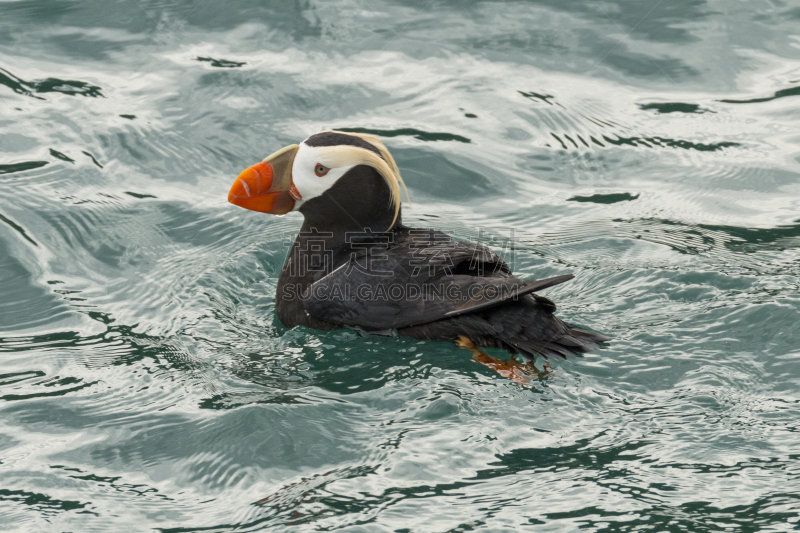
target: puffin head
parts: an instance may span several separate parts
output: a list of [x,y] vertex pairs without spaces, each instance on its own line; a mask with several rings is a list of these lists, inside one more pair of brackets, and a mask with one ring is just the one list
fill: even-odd
[[401,198],[400,189],[405,187],[396,164],[386,147],[377,139],[366,134],[334,131],[324,131],[309,137],[298,145],[289,145],[243,171],[237,178],[230,190],[228,200],[232,204],[254,211],[282,215],[292,211],[301,211],[308,224],[321,230],[341,228],[349,229],[385,231],[399,222]]

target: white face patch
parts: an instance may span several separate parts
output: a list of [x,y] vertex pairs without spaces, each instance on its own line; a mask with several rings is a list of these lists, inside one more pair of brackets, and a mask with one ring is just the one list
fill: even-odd
[[[332,167],[333,163],[326,158],[322,151],[303,142],[299,146],[293,162],[292,171],[292,179],[295,186],[302,197],[302,200],[297,201],[293,210],[298,210],[306,201],[321,195],[331,187],[347,172],[355,166]],[[315,167],[319,164],[330,168],[326,175],[318,176],[315,171]]]

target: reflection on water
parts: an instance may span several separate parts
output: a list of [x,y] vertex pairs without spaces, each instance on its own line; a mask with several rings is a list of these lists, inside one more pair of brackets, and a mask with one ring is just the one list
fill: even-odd
[[[22,0],[0,6],[0,520],[10,530],[258,531],[267,529],[411,531],[520,530],[530,525],[562,531],[651,531],[788,530],[800,524],[797,322],[800,318],[800,218],[798,214],[800,85],[796,7],[765,1],[595,2],[240,2],[234,7],[214,2],[47,2]],[[327,127],[378,135],[394,153],[412,195],[404,219],[494,246],[523,278],[538,278],[573,272],[575,280],[548,290],[565,320],[611,334],[615,342],[595,353],[557,364],[554,372],[523,387],[492,372],[449,343],[284,328],[274,317],[274,287],[299,215],[276,218],[239,210],[225,203],[232,176],[280,147]]]

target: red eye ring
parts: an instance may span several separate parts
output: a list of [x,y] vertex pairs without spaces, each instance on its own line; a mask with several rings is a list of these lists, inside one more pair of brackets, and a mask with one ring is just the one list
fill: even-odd
[[329,172],[330,168],[323,165],[319,163],[318,162],[315,166],[315,173],[318,177],[322,177],[326,175]]

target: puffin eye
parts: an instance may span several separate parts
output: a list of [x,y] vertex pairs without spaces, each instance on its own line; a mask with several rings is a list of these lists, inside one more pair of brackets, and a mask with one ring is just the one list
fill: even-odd
[[315,167],[315,174],[319,177],[325,176],[328,172],[331,169],[319,163],[317,163]]

